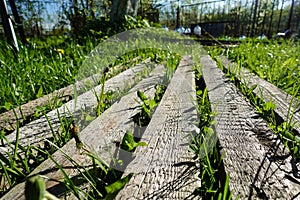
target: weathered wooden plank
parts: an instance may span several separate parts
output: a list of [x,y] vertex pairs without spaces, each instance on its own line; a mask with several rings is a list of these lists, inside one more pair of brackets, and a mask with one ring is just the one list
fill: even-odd
[[274,85],[252,73],[248,69],[244,68],[238,69],[237,65],[231,62],[224,56],[220,56],[220,59],[223,65],[226,69],[230,69],[230,71],[234,72],[239,80],[244,80],[247,85],[245,86],[250,87],[257,85],[253,92],[258,96],[266,101],[272,101],[276,106],[275,111],[284,121],[288,121],[292,115],[292,121],[295,125],[294,129],[300,134],[300,103],[299,99],[293,97],[285,92]]
[[[56,103],[58,101],[66,102],[72,99],[74,91],[74,85],[70,85],[68,86],[57,90],[50,94],[44,96],[38,99],[33,100],[19,107],[15,108],[15,114],[13,110],[10,110],[4,113],[0,114],[0,130],[12,131],[16,129],[17,125],[16,124],[18,119],[20,124],[24,124],[24,118],[27,118],[35,114],[35,109],[38,107]],[[101,77],[103,73],[99,73],[80,81],[75,83],[76,87],[78,91],[84,88],[86,83],[92,84],[92,86],[98,85],[98,81]],[[114,72],[122,69],[123,65],[119,65],[112,67],[110,71]],[[146,59],[143,63],[148,63],[151,59]],[[134,63],[138,58],[138,57],[132,60]]]
[[[66,116],[77,116],[81,114],[81,109],[91,109],[97,105],[97,100],[93,92],[91,91],[86,92],[74,99],[68,102],[59,108],[50,112],[46,114],[51,124],[52,128],[54,132],[59,132],[60,125],[60,121],[59,117]],[[20,135],[19,144],[23,146],[32,145],[36,145],[42,141],[46,138],[52,137],[52,131],[47,118],[44,116],[41,118],[31,122],[20,128]],[[146,68],[144,64],[140,64],[127,70],[120,74],[106,81],[105,86],[105,92],[111,90],[122,93],[136,83],[137,80],[141,78],[145,70],[150,70],[152,67]],[[7,140],[14,143],[16,136],[15,137],[16,131],[6,136]],[[95,91],[98,95],[102,89],[102,85],[95,86]],[[4,147],[0,151],[5,149],[5,145]]]
[[149,146],[137,148],[134,154],[135,158],[128,166],[125,171],[124,175],[134,172],[132,179],[118,195],[116,199],[191,199],[193,198],[200,199],[200,197],[196,197],[192,194],[196,186],[200,186],[200,182],[195,167],[191,161],[193,155],[188,151],[189,147],[189,134],[197,130],[196,123],[197,119],[197,115],[195,107],[192,101],[195,100],[195,89],[194,76],[192,68],[192,59],[184,56],[170,83],[158,107],[153,115],[152,119],[140,141],[145,141]]
[[221,149],[225,155],[223,160],[226,173],[230,175],[230,183],[229,185],[234,197],[240,196],[240,199],[291,199],[299,197],[300,193],[299,180],[293,175],[297,173],[295,166],[291,157],[280,141],[271,131],[267,125],[258,115],[247,100],[241,94],[229,81],[209,56],[205,56],[201,58],[203,76],[208,90],[209,100],[218,113],[215,117],[216,122],[215,127],[219,140]]
[[[136,91],[139,90],[147,91],[153,93],[154,84],[163,83],[164,79],[163,78],[165,74],[165,68],[160,65],[155,68],[151,73],[149,77],[144,79],[131,89],[129,93],[121,98],[118,102],[115,103],[107,110],[97,118],[83,130],[80,133],[82,141],[86,144],[87,148],[96,153],[104,161],[109,164],[112,160],[112,156],[116,148],[114,141],[119,138],[120,139],[124,133],[128,130],[134,131],[134,123],[131,118],[139,111],[138,107],[139,103],[137,100]],[[48,159],[36,168],[30,175],[38,174],[42,174],[52,178],[54,180],[63,180],[63,176],[52,161]],[[77,162],[82,166],[88,166],[91,164],[91,160],[87,158],[87,156],[80,153],[80,152],[76,147],[75,141],[71,139],[65,146],[60,149],[71,156]],[[67,158],[59,151],[53,154],[53,157],[64,169],[70,178],[79,174],[78,172],[73,166]],[[14,187],[11,191],[1,198],[9,200],[12,199],[24,199],[24,181]],[[46,184],[49,192],[62,198],[65,191],[60,187],[56,186],[59,184],[55,181],[47,181]]]

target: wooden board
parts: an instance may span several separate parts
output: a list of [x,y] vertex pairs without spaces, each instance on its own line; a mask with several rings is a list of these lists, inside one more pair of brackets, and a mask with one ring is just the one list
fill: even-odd
[[[59,131],[60,125],[60,121],[59,117],[66,116],[72,116],[76,117],[81,115],[81,111],[93,108],[95,108],[97,104],[97,100],[94,93],[90,89],[90,91],[84,93],[77,97],[77,99],[74,99],[68,102],[59,108],[48,113],[47,112],[47,116],[50,121],[52,127],[52,130],[47,119],[45,116],[41,117],[41,118],[31,122],[20,128],[20,137],[19,144],[23,146],[32,145],[37,145],[46,138],[52,137],[52,131],[57,132]],[[128,90],[140,79],[141,79],[143,74],[146,69],[150,71],[152,67],[146,68],[145,64],[139,64],[132,68],[127,70],[120,74],[106,81],[105,86],[105,92],[112,90],[120,93],[120,96]],[[14,143],[16,136],[16,131],[6,137],[8,141]],[[98,95],[102,89],[101,85],[95,86],[95,91]],[[6,146],[2,146],[5,148],[0,149],[0,151],[5,149]]]
[[158,107],[153,115],[152,119],[140,141],[144,141],[149,145],[146,147],[141,147],[137,148],[134,154],[135,158],[128,166],[125,171],[124,176],[130,173],[134,173],[133,177],[123,190],[121,190],[116,199],[200,199],[200,197],[196,197],[192,194],[196,187],[201,185],[198,175],[198,170],[193,164],[192,160],[193,154],[189,152],[189,136],[197,131],[197,115],[194,103],[196,98],[194,76],[192,66],[193,64],[191,58],[185,56],[181,61]]
[[[36,108],[39,107],[53,104],[59,101],[66,102],[73,98],[74,90],[74,86],[73,84],[55,91],[52,93],[31,101],[19,107],[15,108],[16,116],[13,110],[10,110],[4,113],[0,114],[0,130],[12,131],[16,129],[17,119],[21,125],[25,123],[24,119],[34,115]],[[78,91],[84,88],[87,82],[93,86],[97,86],[100,79],[103,73],[99,73],[80,81],[76,82],[75,84]],[[115,72],[116,71],[122,70],[123,65],[118,65],[111,68],[109,72],[111,71]],[[151,59],[147,59],[142,63],[148,63]],[[138,58],[132,59],[132,63],[139,59]]]
[[208,90],[209,100],[218,113],[215,117],[216,122],[215,127],[219,139],[221,150],[225,155],[223,160],[226,173],[230,175],[230,189],[233,193],[234,198],[238,196],[242,199],[296,199],[300,197],[300,180],[293,175],[297,173],[295,169],[295,164],[280,141],[271,131],[267,125],[258,115],[248,102],[235,87],[225,76],[209,56],[201,57],[203,77]]
[[[111,155],[113,155],[116,147],[114,141],[120,139],[127,130],[134,131],[134,123],[131,118],[139,111],[138,106],[140,105],[137,99],[136,91],[141,90],[146,92],[146,94],[153,93],[154,84],[163,83],[163,78],[166,72],[164,67],[160,65],[155,68],[148,78],[144,79],[133,88],[132,88],[128,94],[121,98],[121,100],[115,103],[107,110],[96,119],[83,130],[80,132],[81,138],[88,148],[97,153],[102,160],[109,164],[112,160]],[[63,175],[51,160],[48,159],[36,168],[30,175],[41,174],[56,180],[63,180]],[[91,160],[87,158],[87,156],[81,154],[77,148],[74,140],[70,140],[65,146],[60,149],[69,155],[82,166],[88,166],[91,164]],[[53,157],[64,169],[71,179],[79,173],[73,166],[67,158],[58,150],[53,156]],[[25,199],[24,192],[25,181],[13,187],[11,191],[1,198],[3,200],[19,199],[20,200]],[[61,185],[54,181],[48,181],[47,184],[48,191],[57,196],[64,198],[63,195],[65,192]]]
[[292,115],[292,121],[295,125],[294,129],[300,135],[300,102],[297,98],[293,98],[293,97],[277,87],[265,80],[252,73],[248,69],[242,68],[239,70],[237,69],[237,65],[231,62],[225,57],[221,55],[220,59],[224,67],[237,74],[237,78],[240,80],[244,80],[249,88],[255,85],[257,85],[256,89],[253,92],[258,96],[266,101],[272,101],[276,106],[275,111],[284,121],[288,121]]

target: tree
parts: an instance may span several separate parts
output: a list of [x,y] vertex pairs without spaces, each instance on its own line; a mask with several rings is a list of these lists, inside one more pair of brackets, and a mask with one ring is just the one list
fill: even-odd
[[125,15],[126,15],[136,16],[139,6],[140,0],[113,0],[112,2],[112,6],[110,14],[110,20],[113,22],[117,22],[122,20]]

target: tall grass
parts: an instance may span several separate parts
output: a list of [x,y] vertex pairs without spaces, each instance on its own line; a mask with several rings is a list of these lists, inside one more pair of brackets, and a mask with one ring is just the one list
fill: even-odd
[[256,74],[260,77],[266,80],[289,93],[290,95],[295,96],[300,100],[300,92],[299,88],[300,82],[300,43],[295,42],[291,41],[283,41],[280,43],[274,42],[264,43],[258,42],[254,42],[250,41],[250,42],[240,44],[239,46],[229,49],[228,53],[228,57],[234,61],[239,65],[247,68],[251,71]]
[[[300,122],[292,122],[293,117],[296,107],[293,111],[291,102],[287,111],[288,115],[287,119],[283,119],[275,114],[275,110],[276,106],[272,101],[267,101],[260,96],[254,93],[255,88],[256,89],[257,85],[249,87],[247,82],[237,74],[229,69],[227,69],[223,66],[221,61],[218,59],[216,51],[210,51],[211,54],[217,62],[218,65],[223,71],[229,79],[231,81],[232,81],[243,94],[251,103],[255,108],[258,114],[267,121],[269,126],[276,135],[280,138],[282,142],[289,150],[291,154],[294,158],[299,159],[300,157],[300,137],[294,133],[293,128]],[[287,91],[292,91],[291,94],[295,96],[299,95],[298,92],[299,85],[290,84],[291,88]],[[247,66],[242,59],[237,61],[238,67],[239,69],[244,66]],[[272,72],[278,70],[276,73],[280,73],[280,69],[288,66],[279,66],[273,65],[278,68]],[[300,80],[294,80],[290,77],[286,78],[285,81],[290,81],[293,83],[294,81],[298,82]],[[290,69],[295,71],[295,68]],[[272,84],[278,84],[279,80],[278,82]],[[261,63],[265,63],[262,60]],[[259,69],[257,69],[260,73]]]
[[200,132],[196,135],[192,137],[192,142],[190,145],[190,150],[195,154],[195,158],[199,163],[199,168],[201,176],[201,186],[195,189],[195,193],[200,195],[204,199],[232,199],[232,192],[229,191],[229,175],[227,175],[223,167],[223,156],[220,152],[217,142],[217,136],[213,128],[215,122],[213,119],[216,114],[211,106],[208,96],[208,92],[205,85],[201,72],[201,66],[195,66],[194,68],[196,80],[197,96],[197,112],[199,116],[199,126]]
[[75,81],[75,76],[82,62],[87,54],[95,47],[96,43],[89,39],[86,40],[84,45],[78,45],[76,41],[70,38],[62,37],[57,37],[55,38],[48,38],[46,42],[32,39],[29,45],[20,45],[20,50],[17,57],[14,56],[9,46],[5,43],[0,43],[0,83],[1,87],[0,94],[0,113],[10,109],[15,106],[20,105],[54,91],[63,87],[69,85]]

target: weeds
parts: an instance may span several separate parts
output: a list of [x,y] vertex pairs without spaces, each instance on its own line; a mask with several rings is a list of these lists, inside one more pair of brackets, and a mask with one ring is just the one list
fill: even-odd
[[[19,145],[20,125],[17,125],[16,138],[14,145],[6,141],[4,131],[1,130],[1,142],[6,142],[11,150],[0,154],[1,158],[1,171],[3,187],[1,194],[5,193],[14,185],[24,178],[39,164],[47,158],[51,159],[64,176],[64,184],[68,190],[78,198],[85,196],[90,199],[95,199],[104,198],[108,199],[113,198],[120,189],[128,182],[132,175],[131,174],[124,178],[121,178],[122,173],[114,170],[101,160],[97,155],[82,148],[83,144],[80,139],[78,127],[72,118],[62,116],[58,113],[60,124],[60,130],[55,132],[49,118],[45,115],[52,131],[52,138],[48,139],[43,147],[36,147],[28,145],[26,148]],[[1,57],[5,54],[0,54],[1,65],[6,66],[0,69],[10,73],[14,80],[10,80],[4,76],[0,77],[4,80],[3,85],[9,85],[13,87],[3,88],[0,93],[0,98],[4,105],[0,104],[1,112],[5,111],[33,99],[38,98],[55,90],[74,82],[78,68],[86,54],[95,46],[91,43],[81,46],[77,45],[71,41],[69,45],[64,42],[57,44],[57,47],[39,46],[38,42],[34,43],[32,47],[21,47],[20,56],[17,62],[16,69],[10,68],[16,64]],[[152,49],[139,49],[139,50],[123,55],[116,60],[109,68],[119,62],[124,64],[137,55],[142,59],[149,56],[155,63],[161,63],[167,58],[166,64],[168,68],[168,77],[170,79],[179,62],[179,56],[171,54],[169,51]],[[63,167],[52,157],[52,153],[57,150],[61,151],[66,158],[72,163],[77,171],[80,178],[90,186],[86,189],[82,189],[68,176]],[[62,146],[72,138],[75,139],[77,147],[81,149],[90,159],[93,165],[88,167],[82,166],[61,150]],[[139,95],[143,102],[144,115],[150,116],[162,97],[166,86],[157,85],[154,99],[149,100],[144,98],[141,93]],[[105,81],[108,76],[104,75],[102,81],[102,89],[97,96],[97,115],[109,107],[112,96],[111,92],[104,93]],[[145,146],[147,143],[135,141],[132,133],[127,132],[122,140],[121,147],[126,150],[133,151],[138,146]],[[62,102],[57,102],[57,105],[48,105],[40,107],[35,110],[34,118],[37,118],[54,108],[60,106]],[[92,120],[93,116],[86,115],[85,120]],[[37,73],[37,71],[41,71],[46,73]],[[14,74],[20,74],[23,76],[17,76]],[[59,81],[59,84],[53,80]],[[47,79],[51,76],[51,80]]]
[[196,188],[195,192],[205,199],[232,199],[232,194],[229,190],[229,175],[226,176],[225,172],[223,168],[223,161],[222,163],[223,156],[219,151],[218,145],[213,142],[217,140],[213,127],[215,123],[213,117],[217,114],[211,110],[211,105],[208,98],[208,93],[203,79],[201,73],[201,66],[197,66],[194,68],[196,80],[197,94],[197,110],[199,117],[199,124],[200,132],[196,135],[192,137],[192,142],[190,145],[190,149],[195,155],[194,159],[198,160],[200,165],[201,179],[201,187]]
[[[276,135],[280,138],[283,143],[289,150],[293,156],[299,160],[300,158],[300,137],[293,132],[294,126],[297,124],[293,124],[292,121],[293,115],[291,115],[285,121],[274,112],[276,107],[272,101],[266,102],[260,97],[253,92],[256,89],[257,85],[249,87],[247,83],[241,79],[238,75],[225,68],[219,60],[217,63],[220,67],[230,79],[239,89],[251,103],[256,109],[259,115],[267,121],[269,126]],[[288,113],[295,113],[290,111],[291,103],[289,108]],[[212,54],[215,60],[219,59]]]
[[101,112],[103,112],[103,111],[105,107],[103,105],[104,94],[105,82],[107,78],[107,74],[109,69],[107,68],[105,68],[103,72],[102,78],[101,78],[100,82],[102,85],[101,92],[99,96],[96,95],[97,99],[97,103],[96,114],[98,116],[100,116]]
[[[241,43],[238,47],[232,48],[227,52],[229,58],[238,64],[238,66],[248,68],[252,72],[258,75],[259,77],[264,79],[282,89],[291,95],[300,98],[299,87],[300,74],[299,67],[300,63],[299,44],[291,41],[284,42],[280,44],[276,42],[265,43],[253,42]],[[220,50],[218,50],[220,54]]]
[[159,103],[166,89],[166,86],[158,84],[155,87],[156,90],[154,99],[148,99],[145,94],[141,91],[137,91],[137,95],[142,102],[141,107],[141,112],[137,113],[133,118],[133,120],[137,125],[141,127],[146,126],[148,125],[151,119],[151,115],[153,114],[155,108]]
[[120,147],[124,150],[129,152],[133,152],[134,151],[136,147],[141,146],[146,146],[148,145],[144,142],[135,142],[133,134],[129,131],[127,131],[123,137],[121,144],[121,146]]

